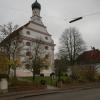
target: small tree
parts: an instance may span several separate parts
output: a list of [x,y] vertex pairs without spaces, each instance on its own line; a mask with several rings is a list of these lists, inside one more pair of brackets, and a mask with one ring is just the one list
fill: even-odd
[[43,42],[41,39],[39,39],[34,43],[33,47],[33,51],[31,52],[29,52],[29,57],[28,62],[29,62],[28,66],[25,67],[32,72],[33,76],[33,81],[35,79],[35,75],[38,73],[40,73],[40,72],[43,68],[47,68],[49,64],[48,60],[44,55]]
[[14,71],[14,78],[16,78],[16,69],[20,64],[20,60],[18,56],[18,52],[20,51],[21,47],[19,47],[19,41],[18,43],[19,37],[16,37],[15,39],[11,41],[11,45],[10,50],[11,48],[10,56],[10,60],[12,63],[10,65],[11,67]]
[[17,30],[18,26],[17,24],[15,25],[12,24],[12,22],[7,23],[9,24],[0,25],[0,29],[1,35],[2,36],[1,39],[3,40],[5,38],[14,31]]
[[6,24],[2,25],[1,24],[1,29],[0,30],[3,37],[1,38],[3,39],[0,45],[2,46],[0,47],[2,47],[7,50],[5,52],[8,57],[9,61],[9,67],[8,74],[10,74],[10,69],[13,68],[14,72],[14,77],[16,77],[16,67],[13,67],[17,65],[15,64],[16,60],[16,57],[18,59],[16,56],[16,54],[19,48],[18,43],[19,37],[17,36],[16,38],[12,38],[10,35],[13,31],[17,30],[18,26],[19,25],[13,25],[12,22],[9,22],[9,23],[5,25]]
[[0,73],[5,74],[7,74],[8,70],[9,61],[6,55],[2,52],[0,52]]
[[65,59],[61,58],[62,59],[55,59],[55,64],[54,62],[55,66],[55,72],[58,77],[58,80],[60,80],[63,73],[66,72],[67,72],[67,65]]

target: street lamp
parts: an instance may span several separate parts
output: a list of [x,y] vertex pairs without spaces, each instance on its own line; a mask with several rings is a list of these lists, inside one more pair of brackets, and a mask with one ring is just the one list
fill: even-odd
[[73,22],[83,19],[83,17],[96,15],[99,14],[100,14],[100,10],[99,12],[92,13],[79,17],[72,19],[74,20],[69,21],[69,23],[73,23]]
[[68,22],[70,23],[83,19],[83,17],[78,17],[74,19]]

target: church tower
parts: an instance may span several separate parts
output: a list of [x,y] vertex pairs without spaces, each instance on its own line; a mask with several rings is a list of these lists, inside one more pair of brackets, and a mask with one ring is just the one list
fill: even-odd
[[41,20],[40,12],[41,10],[41,5],[39,4],[37,0],[32,4],[31,8],[32,6],[32,14],[31,21],[36,22],[38,24],[43,25],[42,21]]
[[40,14],[41,6],[37,1],[37,0],[32,4],[32,10],[33,16],[37,16],[40,17]]

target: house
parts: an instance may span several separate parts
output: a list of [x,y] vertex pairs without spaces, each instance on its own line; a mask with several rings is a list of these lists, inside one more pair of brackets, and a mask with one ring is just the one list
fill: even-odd
[[100,50],[99,49],[95,49],[93,46],[92,50],[89,50],[84,52],[80,55],[79,56],[77,59],[77,64],[82,65],[87,65],[94,66],[98,72],[99,70],[100,72]]
[[91,50],[83,52],[81,55],[80,54],[77,60],[78,64],[79,63],[85,64],[83,63],[88,64],[93,64],[100,63],[100,50],[94,48]]
[[26,66],[28,65],[27,60],[28,57],[30,57],[33,50],[34,44],[39,41],[40,38],[41,40],[42,48],[44,48],[44,51],[43,56],[48,58],[49,64],[49,68],[47,69],[40,70],[42,71],[40,72],[45,74],[43,75],[49,76],[54,70],[54,47],[55,45],[53,40],[51,36],[52,35],[48,33],[47,28],[43,23],[40,15],[41,7],[41,6],[37,1],[37,0],[32,4],[31,8],[32,6],[32,16],[29,22],[19,28],[13,32],[3,40],[0,44],[2,48],[0,49],[4,52],[7,52],[8,50],[9,49],[11,49],[11,50],[9,50],[11,52],[12,50],[13,49],[11,48],[6,48],[6,44],[8,44],[9,40],[12,41],[13,39],[13,44],[15,44],[16,42],[15,40],[17,40],[17,48],[16,53],[16,58],[20,59],[21,67],[17,68],[17,75],[20,76],[30,76],[33,74],[29,72],[29,71],[25,69],[25,65]]

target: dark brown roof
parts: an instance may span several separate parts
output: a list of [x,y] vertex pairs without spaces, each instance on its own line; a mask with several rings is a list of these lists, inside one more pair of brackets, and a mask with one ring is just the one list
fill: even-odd
[[79,63],[89,63],[87,64],[91,63],[93,64],[96,63],[100,63],[100,50],[96,49],[92,50],[91,50],[83,52],[78,58],[77,61]]

